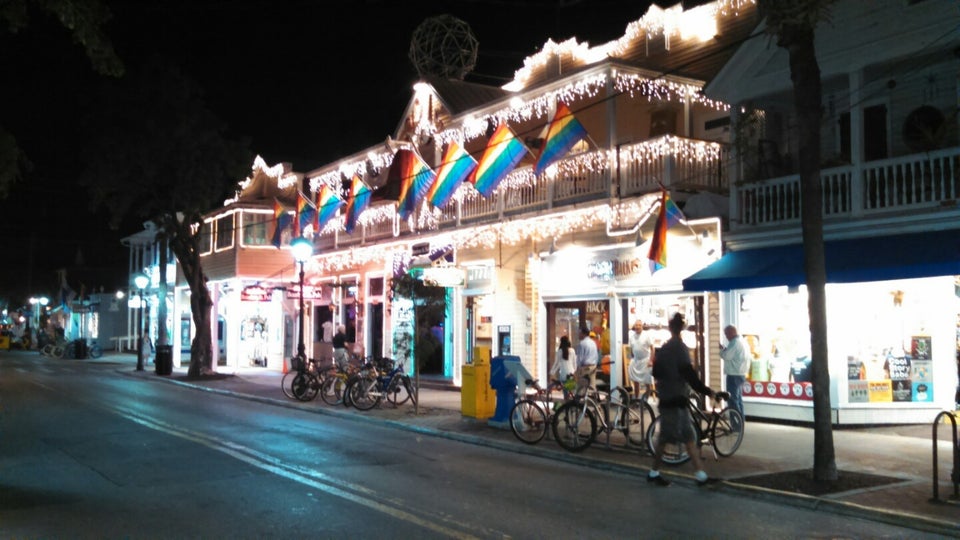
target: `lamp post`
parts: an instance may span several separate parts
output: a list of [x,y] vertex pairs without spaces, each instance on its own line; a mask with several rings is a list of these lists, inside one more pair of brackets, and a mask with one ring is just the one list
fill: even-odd
[[143,316],[143,312],[145,304],[144,297],[144,290],[147,286],[149,282],[149,278],[144,273],[138,273],[134,278],[134,284],[139,291],[138,297],[138,328],[139,334],[137,350],[137,362],[136,371],[144,371],[143,340],[144,342]]
[[302,360],[305,359],[304,328],[304,297],[303,293],[305,276],[304,267],[305,262],[310,259],[313,253],[313,246],[312,242],[301,236],[291,242],[291,249],[295,260],[299,265],[299,328],[297,354],[298,358]]
[[34,320],[33,331],[35,332],[36,338],[35,342],[39,349],[40,323],[40,319],[41,311],[49,304],[49,299],[44,296],[39,297],[33,297],[29,298],[29,302],[34,308]]

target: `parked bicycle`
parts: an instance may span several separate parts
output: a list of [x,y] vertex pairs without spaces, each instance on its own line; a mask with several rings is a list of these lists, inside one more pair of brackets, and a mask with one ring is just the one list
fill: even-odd
[[[321,361],[313,359],[305,359],[295,356],[292,361],[296,370],[289,372],[284,376],[284,380],[293,374],[289,383],[290,397],[304,402],[313,400],[321,392],[323,384],[330,376],[334,368],[331,366],[323,367]],[[281,384],[285,394],[287,386],[282,379]]]
[[606,434],[606,444],[609,448],[612,433],[618,431],[622,433],[627,445],[643,446],[644,434],[639,428],[643,420],[637,410],[630,407],[630,392],[625,388],[617,385],[609,394],[584,387],[579,390],[571,400],[563,404],[556,412],[552,421],[552,431],[559,445],[568,451],[577,452],[583,451],[593,443],[598,433],[602,432]]
[[[729,457],[737,451],[743,439],[745,426],[742,415],[737,411],[728,407],[721,407],[721,402],[729,400],[729,394],[725,392],[717,392],[712,400],[708,411],[701,410],[694,397],[689,400],[688,405],[695,429],[697,445],[702,451],[702,446],[711,446],[716,461],[721,457]],[[681,464],[690,459],[684,444],[668,444],[664,446],[663,461],[669,464]],[[650,452],[654,452],[655,445],[660,429],[660,419],[659,417],[648,427],[647,440]]]
[[369,365],[369,369],[361,370],[361,375],[351,380],[347,387],[346,392],[352,405],[360,410],[369,410],[380,404],[383,398],[396,407],[405,403],[410,399],[416,404],[415,391],[411,380],[405,372],[403,363],[386,358],[372,360]]
[[518,440],[527,444],[537,444],[545,437],[548,427],[552,421],[555,406],[560,406],[554,399],[554,395],[558,393],[566,398],[566,389],[560,381],[553,380],[546,388],[540,386],[536,379],[526,380],[526,385],[535,391],[531,394],[519,397],[509,414],[511,430]]

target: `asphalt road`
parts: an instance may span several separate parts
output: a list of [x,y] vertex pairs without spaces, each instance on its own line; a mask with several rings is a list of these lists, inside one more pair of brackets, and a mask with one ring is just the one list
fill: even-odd
[[253,402],[123,375],[120,367],[41,358],[34,353],[0,351],[0,538],[183,538],[349,537],[354,538],[564,538],[709,537],[754,538],[921,538],[933,536],[872,522],[752,500],[693,486],[653,487],[637,476],[609,472],[363,423]]

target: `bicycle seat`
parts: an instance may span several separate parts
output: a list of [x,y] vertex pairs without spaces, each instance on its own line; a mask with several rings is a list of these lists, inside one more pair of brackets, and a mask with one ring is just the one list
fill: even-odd
[[715,398],[721,400],[729,400],[730,396],[729,392],[723,391],[719,391],[721,392],[716,392],[714,395]]

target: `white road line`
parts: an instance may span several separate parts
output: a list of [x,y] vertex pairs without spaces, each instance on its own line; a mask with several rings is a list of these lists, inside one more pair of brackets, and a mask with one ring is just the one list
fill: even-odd
[[[252,466],[364,506],[396,518],[453,538],[462,539],[473,539],[478,537],[437,522],[427,520],[400,508],[405,505],[397,499],[381,498],[389,501],[389,505],[372,498],[377,493],[368,488],[337,479],[315,470],[289,464],[273,456],[268,455],[230,441],[219,439],[210,435],[177,427],[154,419],[150,419],[130,410],[117,407],[105,407],[109,410],[140,425],[200,444],[209,448],[226,454]],[[464,528],[465,524],[440,517],[439,521],[454,524],[460,529]]]

